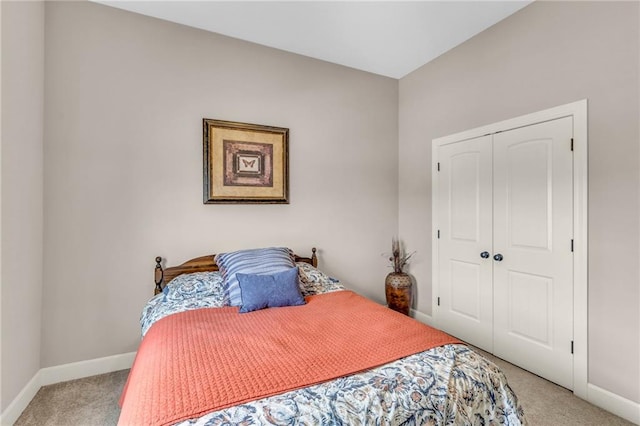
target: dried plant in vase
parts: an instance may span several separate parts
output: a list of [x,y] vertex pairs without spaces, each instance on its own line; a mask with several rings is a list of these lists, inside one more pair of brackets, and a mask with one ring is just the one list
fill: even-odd
[[397,238],[392,238],[392,252],[389,260],[394,271],[386,276],[385,283],[385,291],[388,307],[409,316],[412,299],[412,284],[411,277],[407,274],[403,272],[404,268],[415,252],[407,254],[403,251],[400,243]]
[[415,252],[410,253],[408,254],[403,252],[399,240],[396,238],[392,238],[392,255],[389,259],[393,268],[395,273],[404,273],[404,268],[408,262]]

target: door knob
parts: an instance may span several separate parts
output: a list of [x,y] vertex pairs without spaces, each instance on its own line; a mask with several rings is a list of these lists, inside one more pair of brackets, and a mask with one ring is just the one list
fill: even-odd
[[499,262],[503,260],[503,256],[502,255],[498,253],[499,254],[494,255],[494,260]]
[[486,251],[483,251],[480,255],[481,258],[486,259],[490,257],[490,253]]

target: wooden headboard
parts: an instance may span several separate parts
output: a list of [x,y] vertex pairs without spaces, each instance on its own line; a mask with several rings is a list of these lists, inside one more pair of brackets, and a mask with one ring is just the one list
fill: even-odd
[[[159,294],[166,285],[174,278],[180,275],[188,273],[212,271],[218,271],[219,269],[214,259],[216,255],[206,255],[186,261],[180,265],[172,267],[168,267],[165,269],[161,266],[162,258],[159,256],[155,258],[156,263],[154,275],[155,287],[154,294]],[[312,257],[304,257],[295,255],[295,262],[306,262],[317,268],[318,262],[315,246],[312,250]]]

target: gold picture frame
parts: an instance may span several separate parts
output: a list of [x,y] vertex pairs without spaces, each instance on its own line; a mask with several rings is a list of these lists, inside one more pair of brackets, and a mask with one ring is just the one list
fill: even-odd
[[278,204],[289,204],[288,128],[284,128],[203,118],[203,183],[205,204],[261,203]]

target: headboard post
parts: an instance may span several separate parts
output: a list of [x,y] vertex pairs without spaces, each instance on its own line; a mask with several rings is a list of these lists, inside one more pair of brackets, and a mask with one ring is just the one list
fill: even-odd
[[312,249],[312,266],[317,268],[318,264],[318,259],[316,253],[317,250],[314,246]]
[[163,279],[164,275],[163,270],[161,264],[162,259],[159,255],[155,258],[156,264],[154,274],[154,280],[156,285],[154,293],[156,295],[162,292],[162,286],[161,286]]

